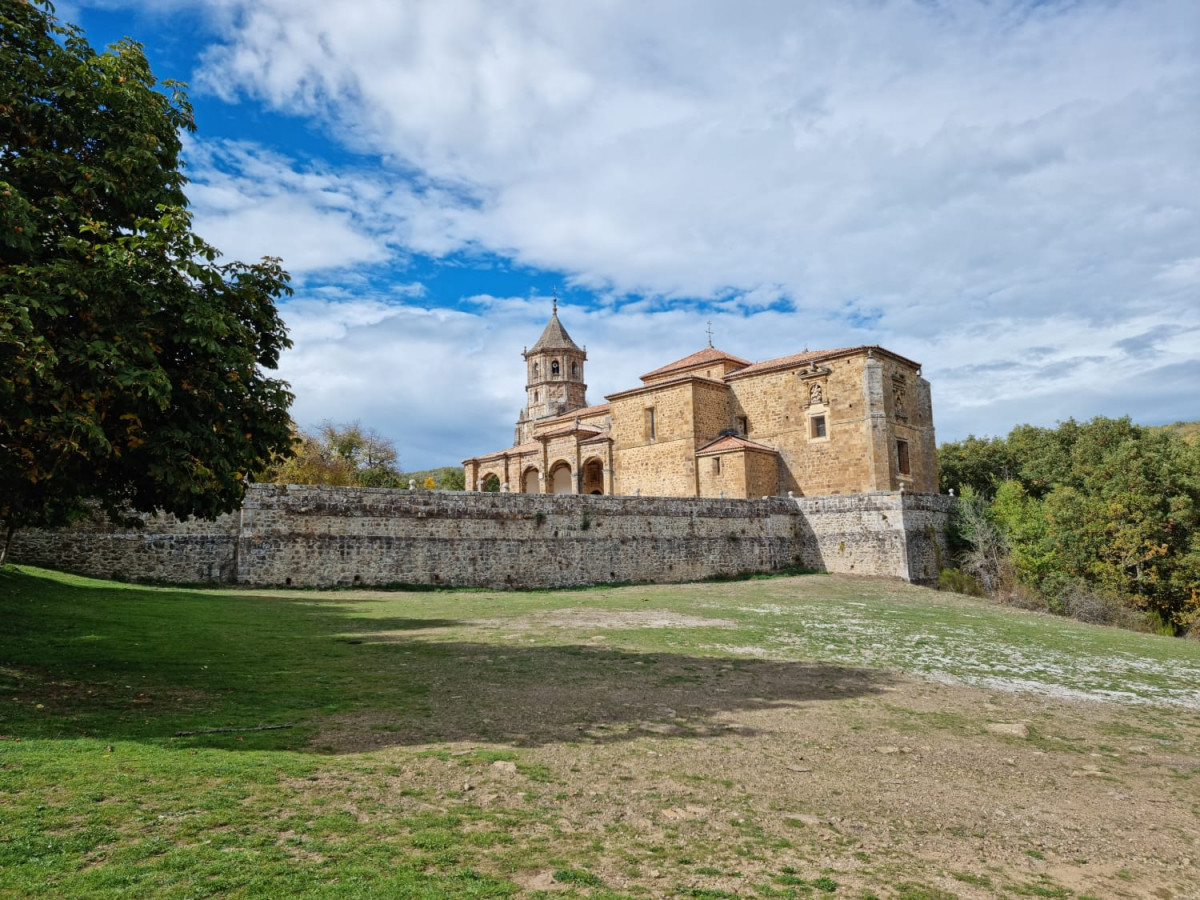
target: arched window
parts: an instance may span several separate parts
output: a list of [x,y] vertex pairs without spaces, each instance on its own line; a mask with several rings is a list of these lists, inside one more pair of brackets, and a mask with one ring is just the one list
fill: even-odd
[[535,362],[532,368],[532,374],[534,379],[537,379],[539,375],[539,363]]
[[572,376],[578,376],[578,366],[576,362],[572,362],[571,367],[571,372]]
[[534,401],[537,402],[539,401],[539,393],[536,389],[534,395]]
[[560,376],[560,365],[558,360],[551,361],[551,372],[552,376]]

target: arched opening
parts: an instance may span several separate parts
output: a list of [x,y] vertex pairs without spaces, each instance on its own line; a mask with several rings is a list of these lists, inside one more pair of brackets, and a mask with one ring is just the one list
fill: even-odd
[[499,492],[501,483],[499,478],[495,473],[490,473],[483,478],[481,489],[485,492]]
[[578,375],[578,365],[576,362],[572,362],[571,367],[571,373],[573,377]]
[[584,463],[583,470],[583,494],[600,495],[604,493],[603,463],[599,458],[591,458]]
[[550,477],[551,493],[558,494],[567,494],[574,493],[572,482],[572,473],[569,464],[560,461],[551,471]]
[[522,481],[522,492],[531,494],[540,493],[539,476],[539,471],[535,468],[531,467],[525,471]]
[[532,367],[532,376],[535,381],[539,376],[539,372],[540,368],[538,363],[536,361]]
[[560,364],[558,360],[553,360],[551,363],[551,375],[556,377],[560,375]]

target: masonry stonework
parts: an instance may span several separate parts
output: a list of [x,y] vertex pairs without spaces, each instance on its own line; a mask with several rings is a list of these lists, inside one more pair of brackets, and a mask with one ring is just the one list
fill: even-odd
[[[517,424],[515,445],[508,449],[464,460],[466,486],[471,490],[677,497],[825,496],[896,490],[934,492],[938,481],[930,389],[919,364],[882,347],[866,346],[800,353],[754,363],[710,346],[642,376],[641,386],[607,395],[607,403],[588,407],[581,369],[587,354],[574,343],[557,317],[557,303],[549,323],[533,349],[525,351],[528,397]],[[591,462],[603,476],[589,477],[586,468]],[[550,478],[553,467],[566,470]]]
[[795,565],[837,573],[886,576],[922,583],[936,581],[951,498],[897,491],[824,498],[715,499],[427,492],[292,485],[251,485],[242,510],[212,522],[148,515],[141,530],[116,529],[98,520],[65,530],[16,532],[11,550],[14,560],[98,577],[185,583],[304,586],[418,584],[504,588],[547,588],[614,582],[679,582],[746,572],[769,572]]

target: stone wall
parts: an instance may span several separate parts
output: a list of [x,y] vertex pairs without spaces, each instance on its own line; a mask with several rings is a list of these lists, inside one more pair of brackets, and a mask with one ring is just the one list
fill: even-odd
[[140,515],[145,525],[140,529],[117,529],[102,518],[80,523],[69,529],[47,531],[25,528],[14,533],[10,553],[11,561],[102,578],[127,581],[159,581],[177,583],[227,583],[236,581],[239,512],[210,521],[191,519],[181,521],[167,514]]
[[889,576],[920,582],[935,580],[950,498],[894,492],[818,498],[773,497],[757,500],[424,492],[307,486],[253,485],[240,512],[211,522],[147,516],[144,530],[118,530],[94,521],[63,532],[22,531],[14,535],[13,560],[94,576],[187,583],[312,586],[409,583],[502,588],[556,587],[622,581],[680,582],[749,571],[766,572],[797,564],[833,572]]
[[948,496],[899,492],[876,492],[864,494],[801,498],[794,500],[806,528],[801,555],[802,565],[833,573],[890,576],[921,584],[935,584],[946,555],[945,530],[954,500]]

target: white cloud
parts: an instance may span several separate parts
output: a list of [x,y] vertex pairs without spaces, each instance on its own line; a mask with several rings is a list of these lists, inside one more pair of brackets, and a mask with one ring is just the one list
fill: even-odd
[[[660,300],[711,299],[725,349],[758,358],[810,346],[881,342],[927,363],[943,435],[1006,430],[1013,422],[1177,407],[1177,418],[1200,414],[1180,375],[1195,359],[1200,231],[1200,5],[1191,0],[1115,0],[1103,3],[892,0],[606,3],[354,0],[206,0],[203,5],[221,39],[204,53],[197,86],[320,122],[335,139],[382,160],[373,173],[325,171],[252,148],[226,148],[193,196],[216,244],[258,250],[265,234],[299,272],[362,265],[413,252],[441,256],[470,247],[566,273],[572,284],[596,290],[601,306],[567,324],[596,349],[592,372],[611,365],[615,390],[639,373],[699,346],[706,317]],[[422,391],[400,383],[409,419],[510,422],[520,401],[519,368],[508,355],[536,338],[543,317],[513,300],[480,313],[395,311],[371,324],[346,323],[326,362],[295,352],[330,385],[360,383],[334,366],[371,360],[398,381],[420,385],[428,370],[459,372],[461,339],[477,348],[457,408],[421,402]],[[459,297],[429,298],[431,306],[454,306]],[[1121,343],[1147,335],[1136,354]],[[697,331],[690,343],[660,337]],[[402,378],[403,359],[418,369]]]

